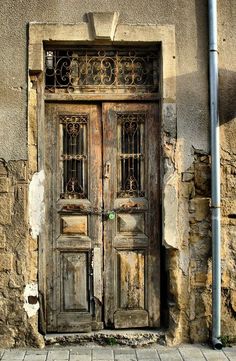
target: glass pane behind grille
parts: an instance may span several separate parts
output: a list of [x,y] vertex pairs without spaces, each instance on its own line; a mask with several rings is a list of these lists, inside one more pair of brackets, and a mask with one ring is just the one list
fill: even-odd
[[90,92],[107,89],[117,92],[124,92],[124,89],[129,92],[140,91],[149,93],[152,92],[158,92],[159,74],[159,51],[157,47],[137,48],[130,47],[110,48],[107,46],[90,48],[83,47],[72,49],[47,49],[45,53],[45,75],[46,91],[53,92],[59,91],[70,92],[86,92],[86,90]]
[[118,196],[123,197],[141,197],[145,196],[144,187],[144,130],[146,113],[131,113],[117,113],[118,126],[119,132],[118,138],[119,160],[119,169],[120,171]]
[[63,163],[63,180],[61,198],[85,198],[87,194],[87,132],[88,114],[78,114],[74,115],[60,115],[60,122],[62,125],[62,142],[63,142],[61,159]]

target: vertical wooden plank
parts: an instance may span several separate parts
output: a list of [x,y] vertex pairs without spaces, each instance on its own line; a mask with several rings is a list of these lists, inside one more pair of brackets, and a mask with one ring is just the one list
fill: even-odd
[[[104,205],[105,211],[114,210],[117,204],[122,204],[123,210],[116,215],[117,222],[106,220],[104,224],[104,262],[106,271],[105,280],[105,322],[107,326],[120,327],[155,327],[159,326],[160,306],[160,270],[159,247],[159,145],[159,138],[157,116],[157,106],[153,104],[132,103],[128,104],[106,103],[103,107],[104,167],[108,161],[112,165],[109,176],[104,177]],[[144,156],[144,164],[141,168],[141,178],[144,184],[145,195],[135,196],[118,197],[118,186],[121,176],[119,166],[118,152],[120,148],[120,135],[117,131],[117,113],[123,113],[122,117],[127,115],[127,119],[134,114],[134,120],[137,113],[145,123],[140,125]],[[138,225],[136,220],[140,217],[136,212],[140,210],[140,204],[147,204],[146,214],[141,217],[142,222]],[[144,238],[140,244],[140,237]],[[122,238],[124,246],[122,248]],[[117,260],[116,253],[119,255]]]
[[57,264],[57,251],[54,252],[54,245],[53,228],[54,220],[57,215],[54,209],[54,188],[55,188],[53,180],[55,170],[53,167],[56,157],[54,143],[55,145],[55,136],[58,132],[55,132],[56,105],[51,104],[46,106],[45,138],[44,170],[45,172],[45,199],[49,201],[45,205],[45,219],[50,220],[45,225],[46,257],[46,261],[47,293],[46,297],[47,323],[47,330],[50,331],[57,329],[57,311],[60,305],[57,295],[57,290],[58,284],[56,276],[55,267]]
[[149,286],[148,289],[148,299],[149,321],[149,325],[152,327],[160,327],[160,220],[159,215],[160,193],[160,187],[159,183],[160,175],[160,159],[159,138],[160,140],[158,121],[158,108],[157,104],[149,104],[148,108],[148,123],[146,137],[148,137],[147,148],[148,159],[147,166],[147,183],[149,206],[150,211],[148,212],[147,225],[147,232],[150,241],[149,244],[148,269],[147,282]]
[[91,107],[91,111],[89,129],[90,136],[89,137],[89,172],[88,176],[89,192],[88,196],[94,212],[90,217],[90,223],[89,234],[92,241],[92,259],[91,263],[92,283],[92,301],[94,328],[97,329],[103,327],[102,321],[103,293],[102,295],[103,287],[103,233],[102,216],[103,202],[102,198],[103,194],[102,185],[102,128],[101,107],[93,105]]
[[[104,103],[102,117],[103,115],[103,168],[110,166],[109,171],[105,176],[103,180],[103,193],[104,211],[107,212],[114,210],[114,201],[116,196],[117,190],[117,124],[115,110],[114,112],[115,105],[108,104]],[[115,258],[113,246],[113,242],[115,235],[115,219],[111,220],[107,217],[104,217],[104,268],[106,272],[104,274],[105,291],[104,298],[105,307],[104,311],[105,323],[110,328],[114,322],[114,314],[117,300],[115,299],[116,289],[117,287],[114,266],[115,262]]]

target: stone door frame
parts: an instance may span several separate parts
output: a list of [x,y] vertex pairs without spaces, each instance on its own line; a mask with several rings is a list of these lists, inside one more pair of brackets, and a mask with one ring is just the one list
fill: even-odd
[[[150,25],[118,24],[118,13],[89,13],[89,22],[73,24],[35,23],[29,23],[28,90],[28,144],[29,176],[31,177],[37,172],[39,173],[42,187],[44,178],[44,146],[43,142],[44,126],[44,79],[43,75],[44,67],[44,44],[62,43],[67,44],[108,44],[115,45],[134,43],[140,44],[157,43],[161,44],[161,92],[162,96],[159,102],[161,109],[161,178],[160,182],[162,195],[162,244],[169,248],[176,248],[178,229],[177,225],[178,203],[178,180],[175,161],[176,133],[176,94],[175,27],[171,25]],[[44,272],[45,268],[44,245],[44,201],[42,201],[39,212],[35,212],[34,221],[30,226],[32,238],[39,238],[39,257],[38,261],[39,281],[39,295],[45,295],[45,281]],[[45,332],[44,311],[44,304],[42,296],[40,317],[41,331]],[[84,100],[83,95],[70,94],[67,100]]]

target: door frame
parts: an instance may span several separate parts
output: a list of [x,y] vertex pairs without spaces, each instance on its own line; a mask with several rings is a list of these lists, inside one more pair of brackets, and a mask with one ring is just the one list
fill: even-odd
[[[108,33],[104,42],[108,44],[120,44],[124,45],[135,44],[161,44],[161,60],[160,82],[161,86],[159,97],[155,99],[145,99],[147,100],[158,101],[160,105],[161,141],[162,154],[161,171],[162,207],[162,243],[169,247],[176,247],[178,235],[177,219],[178,199],[177,180],[175,166],[175,145],[170,153],[169,144],[176,144],[176,98],[175,41],[175,27],[171,25],[138,25],[118,24],[112,39]],[[120,100],[126,101],[139,100],[144,100],[142,95],[125,96],[121,95],[96,95],[96,97],[68,94],[64,96],[51,94],[46,96],[44,92],[44,44],[48,42],[70,44],[82,44],[86,42],[92,45],[101,43],[91,34],[89,23],[69,24],[44,24],[30,23],[29,28],[29,61],[28,65],[29,73],[28,102],[28,147],[29,169],[29,179],[35,172],[44,172],[44,146],[43,142],[44,126],[44,101],[70,101],[107,100],[111,101]],[[38,262],[40,310],[40,331],[46,334],[45,323],[45,304],[44,300],[45,288],[45,257],[44,240],[45,234],[43,217],[40,213],[37,220],[38,228],[34,237],[38,238],[39,252]],[[165,167],[164,162],[173,164],[173,167]],[[176,260],[174,258],[170,260],[174,265]],[[44,201],[39,206],[44,209]],[[173,224],[170,229],[168,224]],[[170,196],[172,206],[170,208]]]

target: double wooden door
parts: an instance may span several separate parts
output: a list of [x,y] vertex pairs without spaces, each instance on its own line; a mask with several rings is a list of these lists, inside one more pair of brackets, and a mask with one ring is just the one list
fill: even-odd
[[48,332],[84,332],[104,328],[131,328],[158,327],[160,316],[159,205],[159,138],[158,109],[156,104],[144,103],[59,104],[46,104],[45,142],[45,164],[46,182],[45,193],[47,205],[46,210],[45,240],[46,258],[46,319]]

